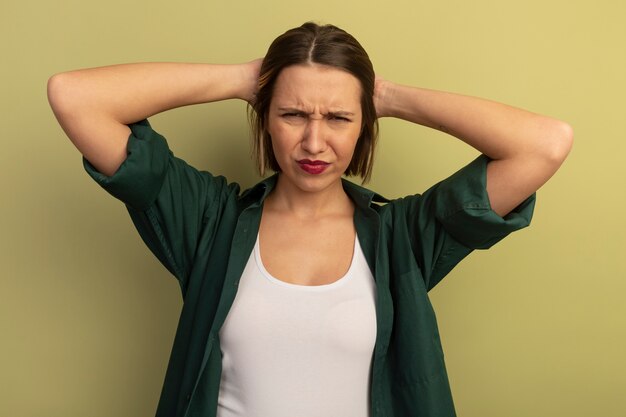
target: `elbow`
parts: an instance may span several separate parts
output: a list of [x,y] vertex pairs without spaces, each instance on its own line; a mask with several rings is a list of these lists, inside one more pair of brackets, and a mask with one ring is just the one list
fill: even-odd
[[50,105],[53,110],[58,106],[63,90],[61,86],[63,74],[55,74],[48,79],[47,86],[47,97]]
[[569,154],[573,145],[573,141],[574,135],[572,127],[567,123],[559,120],[555,120],[551,124],[545,145],[544,154],[551,164],[559,166],[563,163]]
[[57,117],[62,114],[65,113],[71,102],[71,79],[70,81],[71,76],[67,73],[59,73],[49,77],[47,84],[47,95],[50,106]]
[[80,72],[76,71],[64,72],[52,75],[48,80],[47,85],[47,95],[49,103],[54,113],[57,118],[64,118],[76,113],[84,111],[85,105],[88,101],[88,89]]

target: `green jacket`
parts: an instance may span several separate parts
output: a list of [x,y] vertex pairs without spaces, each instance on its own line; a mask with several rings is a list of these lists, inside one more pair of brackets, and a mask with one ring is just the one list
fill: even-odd
[[[241,193],[238,185],[191,167],[171,153],[164,138],[150,128],[147,120],[131,126],[132,133],[127,146],[128,157],[113,176],[107,177],[97,172],[88,161],[83,161],[88,173],[111,194],[125,203],[138,232],[149,248],[180,283],[184,302],[156,417],[212,417],[216,415],[221,371],[220,329],[234,300],[241,274],[254,246],[260,222],[263,200],[275,186],[276,175]],[[487,158],[482,155],[467,166],[422,194],[389,201],[371,191],[343,179],[343,187],[356,205],[354,219],[359,241],[376,281],[377,336],[373,357],[371,387],[371,417],[451,417],[455,413],[434,312],[427,294],[457,263],[474,249],[488,248],[511,232],[529,225],[534,205],[534,195],[503,219],[492,211],[485,191]]]

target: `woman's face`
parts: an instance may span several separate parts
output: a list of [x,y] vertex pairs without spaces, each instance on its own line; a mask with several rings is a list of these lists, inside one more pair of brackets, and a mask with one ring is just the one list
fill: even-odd
[[290,66],[282,70],[276,81],[268,115],[268,130],[271,136],[274,154],[281,169],[282,178],[303,191],[321,191],[337,184],[350,163],[361,131],[362,120],[361,99],[361,87],[357,78],[345,71],[327,66],[315,64]]

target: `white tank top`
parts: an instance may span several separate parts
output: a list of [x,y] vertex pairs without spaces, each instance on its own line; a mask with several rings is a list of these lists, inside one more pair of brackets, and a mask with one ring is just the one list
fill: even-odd
[[315,286],[296,285],[273,278],[262,265],[258,239],[240,280],[237,295],[219,334],[222,351],[222,372],[218,403],[217,417],[365,417],[370,415],[370,370],[376,335],[375,284],[357,238],[350,268],[344,276],[331,284]]

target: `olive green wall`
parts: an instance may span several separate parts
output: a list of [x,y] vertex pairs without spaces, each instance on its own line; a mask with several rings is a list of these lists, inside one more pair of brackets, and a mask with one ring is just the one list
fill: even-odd
[[[576,138],[573,153],[553,180],[540,191],[533,226],[510,237],[490,251],[472,254],[433,293],[459,416],[622,417],[626,414],[626,267],[626,193],[625,76],[626,6],[620,1],[423,1],[353,2],[208,1],[62,1],[4,2],[0,10],[1,74],[0,229],[0,416],[16,417],[151,416],[155,410],[181,305],[177,284],[143,246],[121,204],[104,193],[82,170],[79,154],[66,139],[48,107],[45,92],[47,78],[53,73],[76,68],[135,61],[239,62],[261,56],[274,36],[307,20],[335,23],[353,33],[368,50],[379,74],[399,82],[491,98],[563,119],[573,124]],[[236,101],[176,110],[153,118],[153,126],[167,136],[174,151],[194,165],[220,173],[247,186],[257,181],[249,159],[245,105]],[[380,149],[371,187],[391,198],[421,191],[473,158],[476,152],[445,135],[395,120],[383,120]]]

